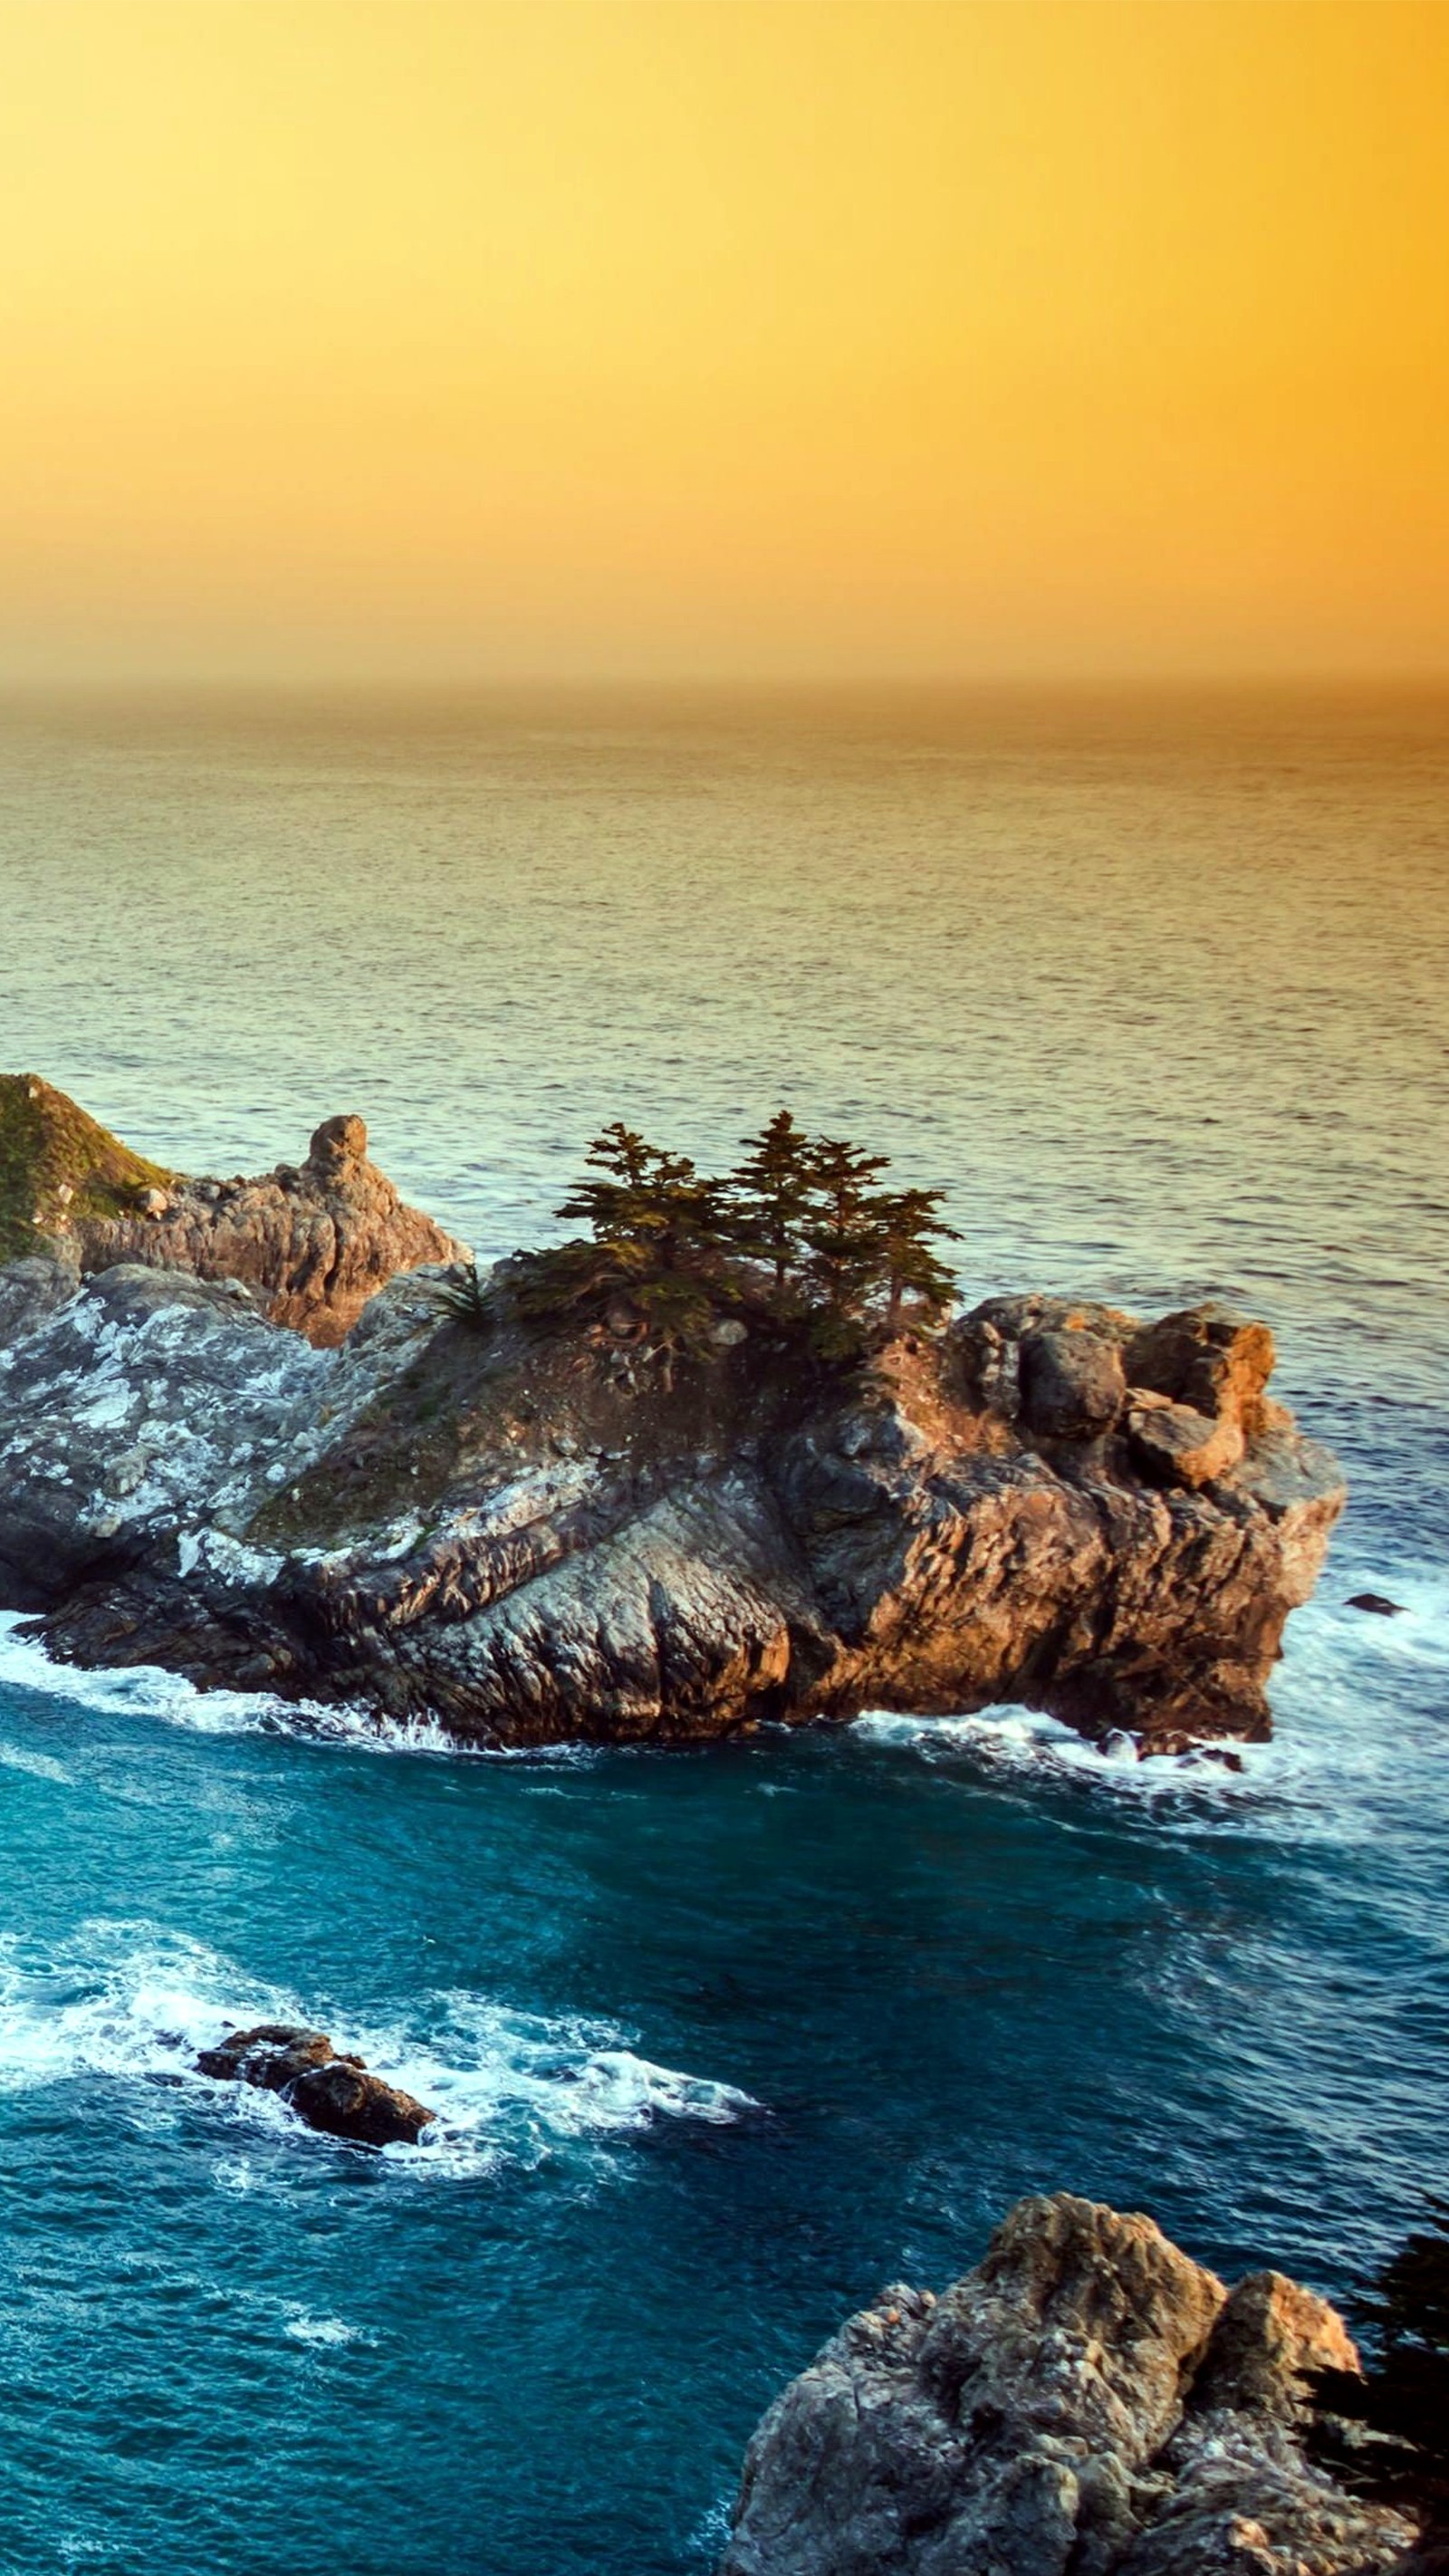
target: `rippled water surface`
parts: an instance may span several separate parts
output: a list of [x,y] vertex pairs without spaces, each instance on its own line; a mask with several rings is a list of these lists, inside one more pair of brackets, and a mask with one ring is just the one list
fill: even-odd
[[[1040,1720],[866,1721],[845,1735],[684,1755],[490,1762],[298,1730],[264,1702],[51,1670],[7,1624],[0,1659],[0,2568],[263,2572],[335,2559],[367,2576],[677,2576],[709,2566],[743,2441],[771,2391],[885,2277],[949,2278],[1016,2191],[1065,2183],[1152,2210],[1196,2252],[1229,2268],[1271,2257],[1341,2291],[1449,2177],[1449,1792],[1449,1333],[1444,942],[1449,714],[1430,700],[671,702],[503,702],[0,710],[0,1054],[61,1084],[145,1150],[189,1168],[266,1168],[333,1110],[361,1109],[398,1180],[489,1253],[541,1232],[593,1126],[618,1113],[709,1161],[782,1100],[951,1190],[967,1291],[1036,1283],[1159,1306],[1213,1290],[1251,1303],[1279,1332],[1284,1389],[1347,1459],[1355,1496],[1318,1601],[1293,1623],[1273,1743],[1236,1778],[1188,1765],[1110,1766]],[[439,2108],[429,2145],[368,2158],[190,2077],[191,2054],[230,2017],[314,2016]],[[1392,1622],[1343,1607],[1365,1582],[1406,1605]]]

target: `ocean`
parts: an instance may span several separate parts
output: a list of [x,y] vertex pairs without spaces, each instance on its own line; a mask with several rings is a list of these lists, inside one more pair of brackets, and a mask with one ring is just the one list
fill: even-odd
[[[1345,1460],[1353,1496],[1316,1601],[1291,1621],[1269,1744],[1242,1771],[1106,1762],[1041,1718],[895,1719],[705,1751],[475,1759],[150,1675],[72,1675],[0,1624],[0,2568],[253,2576],[325,2558],[383,2576],[701,2576],[716,2556],[744,2442],[771,2394],[850,2310],[891,2277],[938,2286],[977,2259],[994,2218],[1021,2191],[1065,2186],[1151,2211],[1192,2253],[1231,2272],[1269,2261],[1345,2296],[1449,2181],[1449,1067],[1445,1009],[1449,700],[1424,693],[637,695],[551,692],[407,699],[14,701],[0,708],[0,1060],[44,1075],[158,1160],[222,1173],[296,1159],[322,1116],[360,1111],[392,1177],[488,1257],[544,1236],[591,1133],[616,1116],[709,1165],[782,1104],[948,1193],[965,1298],[1034,1285],[1154,1310],[1215,1293],[1273,1323],[1282,1393]],[[300,2132],[270,2100],[218,2093],[188,2069],[225,2017],[313,2018],[445,2113],[437,2145],[373,2157]],[[1365,1586],[1405,1605],[1393,1620],[1345,1606]]]

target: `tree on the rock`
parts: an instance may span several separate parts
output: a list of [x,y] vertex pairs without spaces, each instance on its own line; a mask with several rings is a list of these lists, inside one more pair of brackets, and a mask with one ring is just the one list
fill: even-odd
[[803,1228],[808,1254],[803,1271],[808,1286],[817,1296],[829,1325],[837,1326],[858,1318],[869,1294],[884,1278],[885,1247],[879,1195],[870,1187],[877,1175],[888,1167],[887,1157],[867,1155],[845,1140],[824,1139],[811,1152],[812,1210]]
[[638,1249],[660,1270],[672,1271],[719,1250],[725,1235],[720,1185],[699,1175],[691,1159],[663,1152],[621,1122],[614,1122],[592,1141],[586,1159],[603,1177],[583,1179],[557,1211],[559,1217],[587,1221],[597,1243]]
[[741,1252],[770,1264],[778,1299],[803,1257],[814,1175],[814,1149],[787,1109],[781,1109],[758,1135],[745,1139],[745,1158],[728,1177],[727,1187],[735,1239]]
[[942,1192],[877,1186],[890,1163],[840,1138],[812,1139],[784,1108],[744,1144],[744,1160],[722,1181],[700,1173],[690,1158],[668,1153],[619,1120],[604,1128],[589,1145],[586,1170],[557,1213],[586,1224],[590,1234],[517,1260],[514,1291],[523,1313],[591,1312],[607,1319],[612,1300],[658,1345],[654,1356],[707,1351],[724,1309],[767,1302],[749,1265],[765,1264],[772,1278],[772,1323],[787,1339],[803,1331],[820,1356],[843,1361],[859,1354],[881,1322],[894,1332],[909,1299],[930,1312],[949,1303],[954,1277],[935,1247],[956,1237],[940,1215]]
[[662,1157],[640,1134],[615,1120],[590,1142],[585,1162],[605,1177],[587,1177],[578,1182],[556,1213],[563,1218],[585,1220],[597,1241],[642,1241],[647,1235],[652,1202],[651,1178]]
[[892,1330],[898,1325],[905,1296],[914,1296],[935,1313],[948,1306],[955,1287],[955,1274],[932,1250],[932,1241],[960,1241],[957,1231],[942,1221],[937,1212],[945,1200],[943,1191],[908,1190],[881,1194],[876,1202],[887,1290],[886,1323]]
[[699,1174],[692,1160],[660,1150],[621,1122],[614,1122],[592,1141],[586,1158],[595,1170],[578,1183],[557,1214],[589,1223],[594,1242],[566,1244],[536,1257],[522,1300],[527,1309],[546,1311],[555,1304],[600,1304],[614,1294],[625,1298],[656,1343],[669,1377],[674,1353],[703,1351],[719,1304],[733,1302],[735,1291],[718,1266],[728,1235],[720,1184]]

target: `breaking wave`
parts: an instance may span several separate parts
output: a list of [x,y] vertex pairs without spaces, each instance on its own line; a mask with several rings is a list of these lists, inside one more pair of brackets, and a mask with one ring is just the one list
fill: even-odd
[[[381,1753],[432,1754],[464,1759],[585,1764],[597,1758],[598,1748],[582,1743],[534,1748],[493,1748],[459,1742],[435,1719],[393,1720],[357,1708],[287,1700],[267,1691],[203,1690],[184,1677],[157,1666],[82,1668],[54,1659],[39,1638],[22,1632],[27,1614],[0,1610],[0,1685],[81,1706],[105,1716],[150,1718],[203,1735],[220,1736],[267,1733]],[[14,1767],[35,1768],[35,1757],[22,1756]]]
[[310,2129],[276,2096],[198,2076],[194,2058],[232,2027],[272,2018],[326,2027],[340,2050],[354,2049],[377,2071],[436,2108],[439,2117],[416,2148],[393,2146],[381,2151],[385,2164],[420,2174],[470,2178],[512,2162],[538,2163],[574,2143],[586,2145],[645,2131],[662,2119],[725,2125],[759,2109],[750,2096],[730,2085],[662,2066],[637,2053],[626,2034],[603,2021],[526,2015],[465,1991],[422,1997],[410,2019],[375,2026],[278,1986],[251,1979],[207,1945],[149,1924],[99,1918],[81,1926],[67,1952],[42,1957],[12,1938],[0,1941],[0,2091],[100,2081],[128,2087],[127,2120],[162,2130],[183,2110],[218,2124],[218,2183],[245,2190],[258,2178],[246,2151],[277,2140],[329,2155],[352,2151]]
[[[1348,1596],[1384,1580],[1333,1565],[1319,1594],[1288,1622],[1285,1656],[1270,1686],[1275,1730],[1268,1743],[1196,1747],[1180,1755],[1140,1759],[1136,1739],[1117,1730],[1099,1746],[1047,1715],[998,1704],[973,1715],[934,1717],[870,1712],[850,1730],[860,1743],[905,1751],[928,1763],[1022,1784],[1049,1780],[1113,1798],[1144,1802],[1181,1830],[1221,1823],[1278,1830],[1288,1813],[1299,1836],[1321,1828],[1342,1839],[1354,1814],[1371,1835],[1377,1795],[1400,1791],[1406,1766],[1418,1758],[1443,1762],[1444,1724],[1439,1704],[1449,1665],[1449,1580],[1437,1566],[1402,1569],[1392,1579],[1396,1616],[1353,1610]],[[1364,1717],[1393,1705],[1393,1721],[1378,1727]]]

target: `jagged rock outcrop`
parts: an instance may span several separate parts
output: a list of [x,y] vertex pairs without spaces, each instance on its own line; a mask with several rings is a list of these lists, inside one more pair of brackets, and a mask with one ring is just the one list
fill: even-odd
[[213,2080],[235,2082],[278,2094],[311,2128],[353,2143],[378,2148],[392,2143],[414,2144],[438,2115],[413,2097],[368,2070],[364,2060],[353,2054],[337,2054],[327,2033],[301,2025],[263,2024],[235,2033],[197,2058],[195,2071]]
[[[869,1707],[957,1713],[1008,1699],[1055,1711],[1092,1736],[1128,1728],[1147,1752],[1268,1731],[1267,1684],[1287,1613],[1311,1591],[1344,1490],[1334,1461],[1265,1396],[1272,1343],[1263,1326],[1207,1306],[1145,1325],[1114,1310],[1043,1298],[993,1299],[939,1335],[906,1334],[850,1371],[814,1363],[751,1312],[674,1378],[611,1344],[607,1325],[530,1321],[512,1300],[508,1264],[495,1274],[478,1331],[443,1312],[428,1271],[383,1288],[339,1348],[318,1348],[260,1314],[248,1289],[123,1263],[86,1278],[36,1260],[0,1272],[0,1601],[42,1611],[53,1649],[94,1663],[163,1662],[196,1678],[439,1721],[461,1739],[492,1743],[707,1738],[753,1722],[847,1717]],[[1226,1465],[1143,1435],[1175,1409],[1202,1419]]]
[[83,1271],[136,1262],[209,1280],[233,1280],[256,1290],[271,1321],[297,1329],[319,1348],[337,1345],[351,1329],[368,1300],[397,1273],[464,1258],[466,1249],[427,1216],[405,1204],[393,1184],[367,1156],[367,1127],[356,1115],[325,1120],[313,1134],[305,1161],[254,1179],[185,1181],[147,1192],[136,1212],[79,1221],[72,1230]]
[[50,1255],[86,1274],[132,1263],[249,1288],[272,1321],[293,1327],[323,1348],[341,1342],[372,1295],[397,1273],[465,1257],[466,1249],[427,1216],[409,1206],[367,1154],[367,1127],[355,1116],[330,1117],[315,1130],[305,1160],[255,1178],[185,1179],[135,1155],[73,1102],[34,1076],[0,1077],[0,1256]]
[[1412,2543],[1413,2529],[1399,2514],[1351,2495],[1305,2448],[1310,2374],[1359,2367],[1341,2320],[1321,2299],[1276,2272],[1255,2273],[1232,2290],[1173,2246],[1152,2221],[1065,2194],[1021,2201],[998,2229],[982,2263],[940,2297],[896,2284],[846,2326],[772,2406],[750,2444],[722,2576],[1385,2576]]

